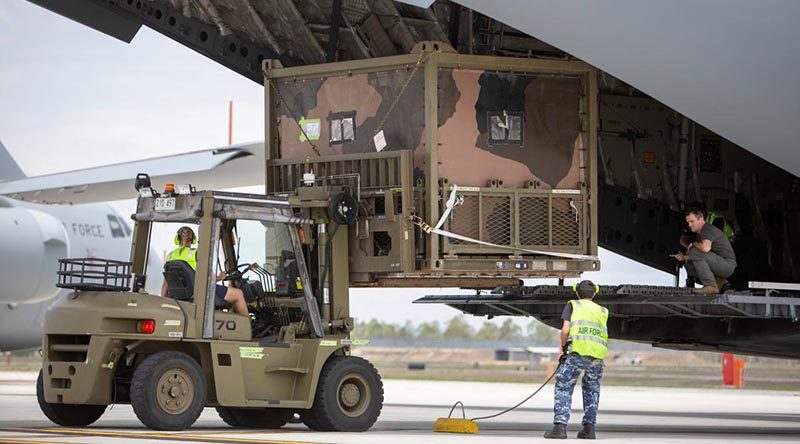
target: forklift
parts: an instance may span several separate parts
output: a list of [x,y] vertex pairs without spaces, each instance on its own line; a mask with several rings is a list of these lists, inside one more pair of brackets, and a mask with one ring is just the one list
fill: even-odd
[[[57,286],[74,290],[57,301],[47,312],[42,346],[43,364],[37,383],[37,398],[44,415],[61,426],[88,426],[101,417],[109,404],[130,404],[143,425],[156,430],[183,430],[193,425],[205,407],[214,407],[223,421],[236,428],[280,428],[295,416],[314,431],[366,431],[376,422],[384,403],[381,376],[368,361],[351,355],[353,318],[349,316],[347,229],[356,219],[357,203],[347,186],[322,184],[287,195],[264,195],[195,190],[191,185],[168,186],[162,194],[154,190],[146,173],[136,178],[138,196],[129,262],[95,259],[61,259]],[[168,297],[145,293],[146,271],[153,224],[197,225],[196,270],[181,261],[166,261],[164,269]],[[265,262],[239,262],[239,247],[247,242],[236,227],[246,222],[264,231]],[[220,268],[226,273],[221,280],[243,291],[250,315],[238,315],[214,298]]]

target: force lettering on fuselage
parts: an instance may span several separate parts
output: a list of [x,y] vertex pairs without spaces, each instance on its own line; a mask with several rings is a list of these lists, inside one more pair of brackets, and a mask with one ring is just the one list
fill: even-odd
[[85,237],[89,237],[104,238],[103,229],[102,225],[97,224],[79,223],[72,223],[72,230],[74,235],[79,235]]
[[584,335],[588,335],[600,337],[601,335],[601,330],[597,328],[593,327],[586,326],[582,326],[578,328],[578,334]]

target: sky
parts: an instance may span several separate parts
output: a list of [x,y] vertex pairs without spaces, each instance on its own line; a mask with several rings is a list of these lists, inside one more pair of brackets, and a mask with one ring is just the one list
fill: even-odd
[[[263,140],[263,91],[261,86],[145,27],[141,29],[130,45],[76,23],[22,0],[3,0],[0,4],[0,139],[28,176],[38,175],[179,153],[224,145],[228,136],[228,100],[234,100],[233,143]],[[412,305],[411,301],[427,294],[452,294],[460,291],[454,289],[353,289],[351,293],[351,314],[361,320],[375,319],[398,323],[448,320],[458,312],[445,306]],[[603,284],[635,283],[653,285],[673,285],[673,276],[649,268],[607,251],[601,250],[602,271],[583,274],[585,278]],[[133,213],[133,200],[112,203],[122,216]],[[484,318],[469,318],[471,324],[480,325]],[[551,281],[529,281],[528,284],[555,283]],[[519,323],[524,326],[528,321],[520,318]]]

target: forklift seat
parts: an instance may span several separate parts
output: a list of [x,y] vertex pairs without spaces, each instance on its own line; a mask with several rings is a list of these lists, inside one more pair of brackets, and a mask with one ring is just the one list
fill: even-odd
[[[167,297],[177,300],[193,302],[194,296],[194,287],[195,271],[186,261],[180,260],[170,260],[165,263],[163,275],[167,283]],[[227,308],[228,304],[215,299],[215,309],[220,309]]]

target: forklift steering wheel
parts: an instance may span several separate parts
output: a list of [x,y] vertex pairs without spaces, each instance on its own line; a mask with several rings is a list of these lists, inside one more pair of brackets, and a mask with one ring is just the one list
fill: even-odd
[[[252,264],[248,263],[244,263],[237,266],[235,270],[227,273],[223,280],[224,281],[228,281],[241,279],[246,271]],[[244,268],[244,270],[240,269]]]

